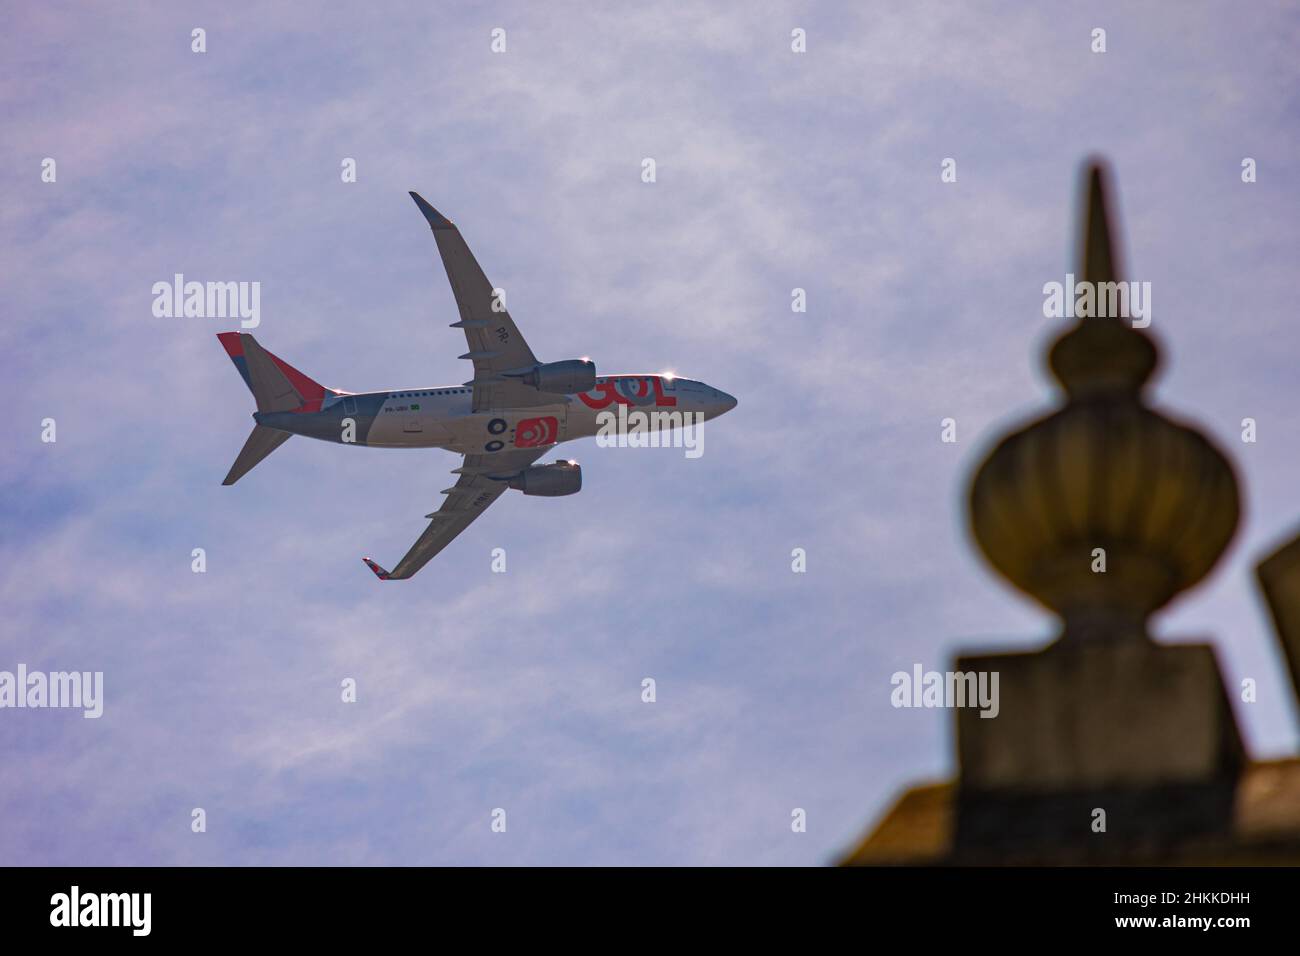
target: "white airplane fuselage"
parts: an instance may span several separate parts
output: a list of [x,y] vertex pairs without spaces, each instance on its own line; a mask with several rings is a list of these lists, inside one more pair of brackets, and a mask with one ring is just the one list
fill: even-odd
[[317,439],[374,447],[441,448],[461,454],[488,454],[543,447],[598,434],[604,416],[630,415],[636,411],[658,414],[652,427],[679,427],[710,419],[735,407],[734,397],[698,381],[659,374],[598,376],[596,387],[587,392],[556,397],[553,403],[514,409],[508,408],[476,413],[472,410],[473,388],[465,385],[355,393],[327,391],[318,410],[260,413],[253,416],[260,424]]

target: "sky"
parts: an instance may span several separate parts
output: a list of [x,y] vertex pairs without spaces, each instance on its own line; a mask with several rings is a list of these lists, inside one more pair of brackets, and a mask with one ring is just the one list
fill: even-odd
[[[890,674],[914,665],[945,671],[959,652],[1041,647],[1055,621],[989,571],[968,535],[963,502],[973,469],[997,438],[1060,400],[1042,356],[1065,322],[1043,318],[1043,285],[1072,271],[1081,165],[1093,154],[1111,162],[1128,277],[1152,283],[1152,327],[1165,361],[1153,393],[1156,406],[1202,427],[1236,463],[1244,501],[1239,533],[1212,575],[1152,623],[1161,640],[1211,640],[1230,688],[1255,678],[1259,700],[1234,706],[1253,756],[1295,753],[1297,706],[1252,568],[1300,527],[1294,278],[1300,219],[1294,160],[1300,149],[1300,14],[1284,3],[1052,3],[390,4],[21,4],[0,13],[0,345],[8,406],[0,422],[0,669],[103,671],[104,716],[93,721],[72,710],[0,710],[0,863],[48,865],[827,865],[853,845],[906,787],[954,773],[951,711],[892,708]],[[411,581],[380,584],[358,558],[392,566],[423,529],[459,461],[447,451],[353,448],[295,438],[232,488],[220,483],[248,433],[253,402],[215,337],[230,320],[154,317],[152,284],[172,278],[261,283],[260,343],[326,385],[354,391],[462,383],[468,375],[454,302],[412,188],[456,222],[535,352],[547,361],[590,355],[601,372],[673,370],[736,395],[739,408],[705,426],[705,452],[564,446],[585,468],[582,493],[552,500],[508,495]],[[1258,441],[1240,441],[1242,418],[1257,420]],[[1241,182],[1242,158],[1256,160],[1257,182]],[[957,442],[941,442],[942,419],[956,420]],[[956,159],[957,182],[941,182],[943,159]],[[492,572],[492,549],[506,549],[507,572]]]

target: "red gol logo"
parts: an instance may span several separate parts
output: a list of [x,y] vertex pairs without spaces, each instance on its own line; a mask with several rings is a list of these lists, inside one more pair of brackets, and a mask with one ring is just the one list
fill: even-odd
[[519,448],[531,448],[554,443],[557,437],[558,421],[556,417],[547,416],[521,420],[516,427],[514,445]]

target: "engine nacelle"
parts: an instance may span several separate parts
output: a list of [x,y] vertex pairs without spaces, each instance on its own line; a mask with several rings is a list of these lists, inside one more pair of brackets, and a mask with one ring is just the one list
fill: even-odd
[[590,391],[596,387],[596,370],[593,362],[585,360],[575,359],[538,365],[521,377],[524,383],[542,392],[565,395],[581,393]]
[[581,466],[572,461],[558,461],[550,464],[530,466],[509,481],[509,487],[531,496],[564,496],[577,493],[582,488]]

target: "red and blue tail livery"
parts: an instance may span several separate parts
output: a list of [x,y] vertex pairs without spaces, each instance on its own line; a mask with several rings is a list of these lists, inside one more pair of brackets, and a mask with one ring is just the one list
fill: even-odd
[[375,574],[381,580],[386,580],[390,579],[390,573],[368,557],[363,557],[362,560]]

